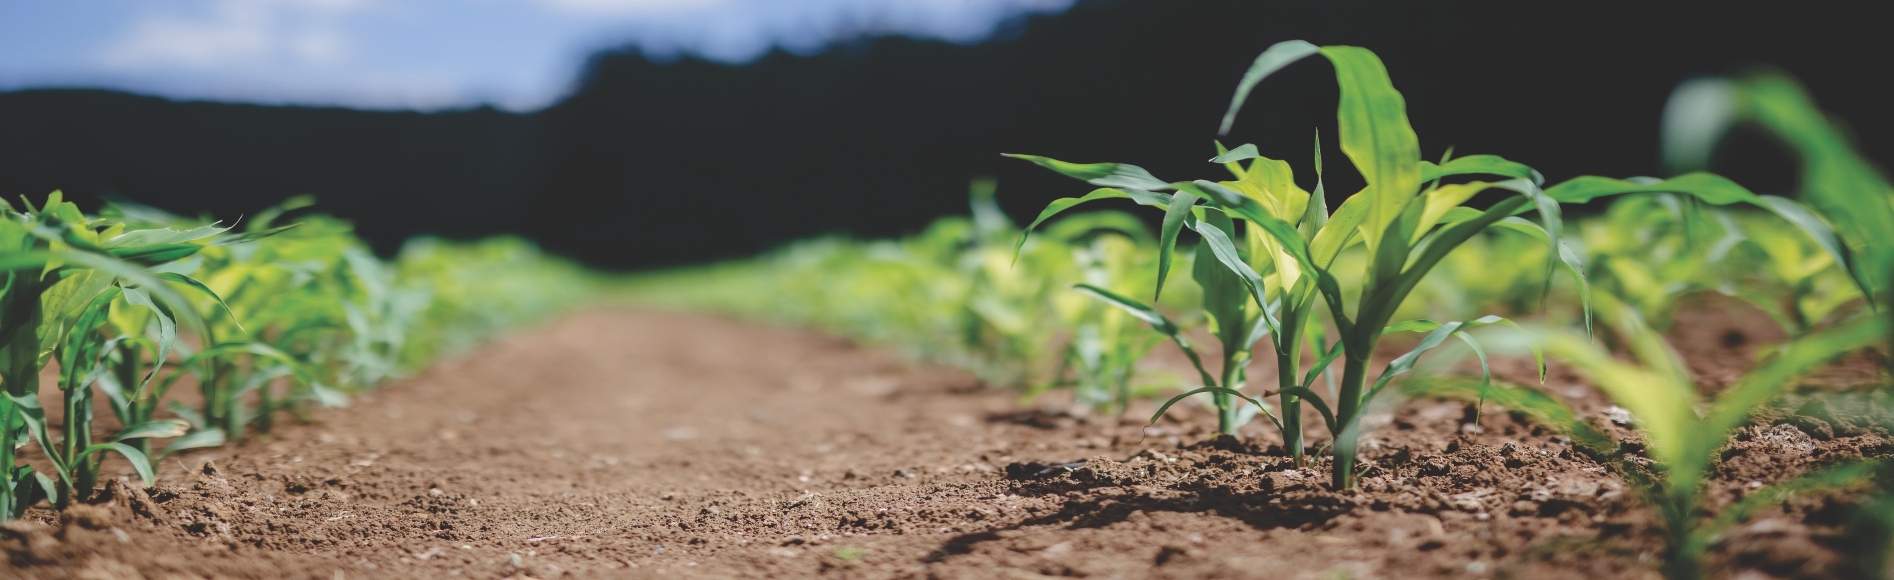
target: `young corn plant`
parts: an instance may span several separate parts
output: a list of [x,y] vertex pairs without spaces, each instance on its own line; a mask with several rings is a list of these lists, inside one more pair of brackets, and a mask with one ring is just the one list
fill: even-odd
[[1731,226],[1742,239],[1733,247],[1718,290],[1736,297],[1767,313],[1790,336],[1800,336],[1818,328],[1833,317],[1851,314],[1866,303],[1860,289],[1828,254],[1808,243],[1806,237],[1768,223],[1742,223],[1732,220]]
[[1834,256],[1875,309],[1887,308],[1894,279],[1894,251],[1884,241],[1894,236],[1894,184],[1850,144],[1845,132],[1818,107],[1800,85],[1789,76],[1768,70],[1730,78],[1697,79],[1683,83],[1673,93],[1663,115],[1662,148],[1667,166],[1679,171],[1695,170],[1709,165],[1717,143],[1734,124],[1752,125],[1779,139],[1796,155],[1801,166],[1799,196],[1813,211],[1794,206],[1787,211],[1805,215],[1783,215],[1793,221],[1822,221],[1847,242],[1817,238],[1824,251]]
[[971,282],[965,301],[962,328],[966,351],[973,355],[975,373],[991,385],[1025,385],[1034,383],[1047,366],[1056,365],[1057,356],[1052,348],[1056,332],[1055,309],[1050,306],[1058,286],[1052,273],[1070,271],[1070,259],[1061,252],[1031,253],[1026,258],[1040,268],[1036,271],[1011,268],[1005,245],[1016,226],[1000,209],[994,197],[995,185],[991,180],[977,180],[971,189],[972,229],[965,248],[957,257],[959,268]]
[[[1438,165],[1420,161],[1418,142],[1407,122],[1404,103],[1377,57],[1363,48],[1289,41],[1266,50],[1240,84],[1224,125],[1226,131],[1251,88],[1275,71],[1305,57],[1321,54],[1335,66],[1342,96],[1338,109],[1342,147],[1370,185],[1329,213],[1323,200],[1318,154],[1316,195],[1297,188],[1287,163],[1263,157],[1252,144],[1242,146],[1211,159],[1232,171],[1235,181],[1164,182],[1138,167],[1120,164],[1075,164],[1039,157],[1020,157],[1104,188],[1082,198],[1056,201],[1042,213],[1041,220],[1086,200],[1124,198],[1166,209],[1158,270],[1163,276],[1178,232],[1187,227],[1201,235],[1194,275],[1204,287],[1206,309],[1226,350],[1221,380],[1200,369],[1205,386],[1190,393],[1208,392],[1220,397],[1220,426],[1229,433],[1236,409],[1222,401],[1248,397],[1241,392],[1243,356],[1256,341],[1269,337],[1278,363],[1278,387],[1268,394],[1282,394],[1282,417],[1278,422],[1288,447],[1300,461],[1303,451],[1302,401],[1309,402],[1334,436],[1336,487],[1352,487],[1355,427],[1366,402],[1426,349],[1463,330],[1498,319],[1432,325],[1422,321],[1391,327],[1389,317],[1424,275],[1455,246],[1500,222],[1538,233],[1556,248],[1559,238],[1558,206],[1539,189],[1536,171],[1490,154],[1452,159]],[[1369,363],[1383,331],[1428,330],[1421,348],[1387,369],[1369,389]],[[1355,313],[1350,316],[1331,267],[1340,251],[1355,243],[1365,244],[1370,255]],[[1344,362],[1340,388],[1327,399],[1310,389],[1317,377],[1339,358]],[[1519,193],[1484,212],[1460,206],[1474,195],[1493,187]],[[1172,325],[1147,307],[1125,298],[1102,294],[1165,332]],[[1340,337],[1329,344],[1314,314],[1319,297]],[[1442,178],[1474,174],[1512,177],[1506,181],[1441,184]],[[1539,210],[1544,227],[1510,217],[1530,209]],[[1310,341],[1316,362],[1303,372],[1301,347]],[[1246,248],[1237,248],[1235,222],[1243,222]]]
[[[172,411],[191,426],[190,436],[168,447],[165,452],[241,439],[252,421],[267,432],[274,412],[284,406],[269,384],[285,376],[305,389],[305,398],[327,393],[332,405],[341,394],[329,392],[310,372],[311,353],[336,351],[345,329],[343,315],[351,277],[340,268],[350,240],[345,226],[297,224],[275,228],[273,221],[285,211],[308,205],[307,198],[297,198],[261,213],[247,224],[246,232],[221,239],[188,260],[168,265],[160,276],[195,289],[193,308],[206,314],[201,349],[188,353],[172,372],[159,379],[140,381],[130,393],[116,379],[101,382],[122,422],[150,416],[172,385],[186,376],[196,376],[204,406],[194,410],[173,403]],[[186,228],[197,222],[127,202],[118,202],[105,207],[105,215],[129,222],[161,227]],[[154,311],[161,336],[168,323],[163,312]],[[118,363],[129,364],[123,357],[139,358],[135,352],[124,352]],[[258,401],[254,409],[244,403],[253,396]],[[305,353],[300,357],[291,354],[291,349]]]
[[1591,276],[1588,281],[1595,287],[1628,301],[1662,327],[1669,319],[1676,304],[1688,293],[1703,290],[1707,259],[1677,231],[1690,222],[1680,212],[1681,196],[1669,194],[1626,195],[1611,204],[1602,216],[1580,224],[1577,232]]
[[[1082,406],[1118,413],[1125,411],[1136,394],[1137,363],[1164,337],[1145,328],[1123,311],[1095,301],[1089,301],[1075,311],[1066,324],[1072,329],[1064,365],[1071,371],[1076,403]],[[1135,217],[1119,212],[1098,212],[1068,218],[1055,223],[1044,237],[1063,241],[1070,249],[1085,284],[1124,293],[1137,293],[1132,289],[1146,284],[1137,260],[1139,246],[1153,244],[1150,233]],[[1065,372],[1054,375],[1063,378]]]
[[[1651,465],[1649,474],[1638,465],[1620,464],[1621,471],[1644,489],[1645,496],[1658,510],[1669,539],[1665,576],[1674,580],[1693,580],[1702,576],[1701,559],[1718,534],[1739,521],[1747,512],[1797,491],[1843,484],[1870,472],[1870,464],[1846,465],[1812,473],[1748,495],[1736,504],[1711,515],[1704,504],[1703,483],[1731,432],[1744,424],[1751,413],[1793,385],[1796,377],[1844,355],[1885,342],[1890,328],[1886,318],[1879,315],[1858,316],[1795,339],[1780,346],[1730,388],[1711,400],[1704,400],[1681,359],[1633,309],[1605,297],[1621,341],[1635,362],[1618,359],[1583,335],[1562,331],[1539,331],[1522,334],[1520,342],[1542,346],[1546,355],[1562,362],[1591,381],[1635,417],[1638,430],[1645,436]],[[1533,405],[1541,408],[1560,406],[1547,397]],[[1569,410],[1549,414],[1571,418]]]
[[[7,276],[0,297],[0,382],[4,383],[6,399],[0,401],[0,492],[0,518],[15,518],[40,498],[52,498],[59,506],[89,496],[96,484],[106,451],[122,454],[148,484],[153,476],[146,454],[125,441],[181,435],[178,422],[165,420],[129,423],[108,441],[93,442],[93,384],[106,373],[107,352],[123,339],[109,339],[109,314],[115,301],[172,313],[192,327],[201,328],[203,323],[162,276],[163,267],[194,255],[205,247],[201,241],[228,230],[212,225],[186,229],[129,229],[123,222],[90,219],[55,191],[40,208],[23,199],[24,208],[0,205],[0,269]],[[57,440],[39,400],[39,372],[55,359],[59,364],[57,387],[62,394],[64,418]],[[53,468],[51,476],[17,464],[16,451],[29,441],[36,443]],[[157,338],[156,349],[167,350],[174,333]]]
[[[1630,193],[1685,193],[1717,206],[1744,201],[1786,214],[1801,207],[1783,199],[1779,206],[1715,175],[1694,172],[1667,181],[1581,177],[1544,190],[1536,170],[1489,154],[1445,159],[1438,164],[1421,161],[1418,140],[1408,121],[1403,100],[1378,57],[1364,48],[1286,41],[1263,51],[1239,84],[1222,128],[1226,132],[1253,86],[1296,60],[1320,54],[1334,65],[1341,95],[1338,107],[1340,146],[1369,184],[1329,213],[1294,186],[1286,164],[1262,157],[1253,145],[1244,145],[1211,160],[1218,163],[1250,162],[1236,182],[1165,182],[1136,166],[1115,163],[1075,164],[1036,156],[1016,156],[1104,188],[1083,197],[1057,200],[1041,214],[1041,219],[1088,200],[1122,198],[1166,209],[1159,261],[1162,276],[1178,230],[1188,226],[1203,236],[1198,255],[1223,266],[1210,280],[1225,298],[1205,309],[1234,323],[1237,303],[1245,292],[1259,314],[1253,340],[1273,335],[1283,368],[1276,393],[1284,395],[1285,418],[1295,397],[1307,401],[1320,413],[1334,439],[1332,483],[1338,490],[1353,487],[1359,421],[1367,404],[1424,351],[1480,321],[1456,322],[1435,326],[1417,349],[1395,360],[1370,384],[1373,357],[1383,333],[1427,325],[1392,325],[1392,317],[1412,290],[1448,253],[1477,234],[1495,227],[1531,232],[1550,246],[1547,274],[1561,261],[1582,281],[1583,267],[1563,243],[1559,204]],[[1333,345],[1315,348],[1318,359],[1308,374],[1294,372],[1299,338],[1319,296],[1339,336]],[[1339,251],[1357,242],[1368,254],[1352,313],[1331,268]],[[1331,402],[1308,388],[1315,374],[1340,356],[1343,377]],[[1240,398],[1240,372],[1226,367],[1222,383],[1204,372],[1204,392]],[[1231,217],[1241,220],[1258,239],[1247,257],[1235,246]],[[1481,210],[1464,206],[1475,194],[1496,189],[1516,193]],[[1445,178],[1486,174],[1510,179],[1495,182],[1444,183]],[[1830,242],[1834,233],[1818,220],[1796,224]],[[1301,428],[1294,419],[1281,421],[1285,441],[1300,442]],[[1240,332],[1218,330],[1228,346],[1244,349]],[[1266,281],[1252,262],[1271,264],[1275,282]],[[1538,224],[1514,217],[1529,210],[1539,214]],[[1142,306],[1118,300],[1128,310]]]

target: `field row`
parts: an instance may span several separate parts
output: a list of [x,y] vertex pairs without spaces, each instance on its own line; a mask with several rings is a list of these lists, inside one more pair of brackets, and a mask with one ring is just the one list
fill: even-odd
[[[0,294],[0,381],[6,389],[0,413],[0,519],[17,518],[42,499],[61,507],[89,498],[100,486],[101,465],[107,454],[122,455],[150,484],[153,463],[169,453],[219,445],[270,430],[280,413],[344,405],[351,394],[468,349],[486,337],[548,318],[597,293],[602,280],[575,265],[543,255],[527,241],[499,238],[467,243],[425,238],[410,241],[393,261],[379,258],[342,221],[317,215],[285,220],[285,214],[308,207],[308,199],[293,199],[236,225],[186,218],[127,202],[109,203],[96,215],[87,215],[56,191],[38,204],[26,199],[0,207],[0,269],[7,276]],[[106,429],[94,424],[98,407],[108,408],[117,426]],[[43,459],[38,470],[18,456],[30,443]],[[62,405],[50,419],[41,397],[48,394]],[[57,370],[49,386],[41,374]]]
[[[789,245],[761,258],[646,277],[638,290],[653,303],[806,324],[968,369],[989,383],[1037,392],[1070,387],[1077,402],[1101,412],[1123,411],[1135,397],[1167,397],[1157,415],[1196,396],[1215,411],[1222,434],[1266,419],[1299,465],[1326,457],[1335,490],[1355,487],[1360,420],[1376,397],[1391,387],[1497,401],[1570,435],[1597,460],[1644,488],[1670,534],[1668,576],[1693,579],[1707,545],[1748,510],[1800,489],[1858,484],[1879,463],[1849,463],[1784,482],[1714,516],[1703,505],[1702,482],[1730,433],[1806,373],[1864,349],[1886,361],[1889,282],[1894,276],[1894,217],[1894,192],[1791,79],[1774,73],[1687,82],[1673,95],[1663,128],[1669,178],[1584,176],[1549,185],[1533,168],[1495,155],[1441,155],[1437,162],[1424,161],[1403,101],[1378,57],[1365,49],[1290,41],[1265,51],[1241,82],[1219,133],[1227,134],[1252,87],[1292,62],[1320,55],[1333,65],[1340,88],[1340,148],[1369,184],[1330,210],[1318,135],[1312,172],[1302,174],[1248,145],[1216,148],[1210,160],[1228,179],[1167,181],[1138,166],[1010,155],[1095,186],[1088,195],[1054,201],[1024,231],[998,209],[992,182],[974,183],[971,217],[943,219],[915,237],[889,241],[819,240]],[[1788,337],[1722,395],[1708,398],[1662,336],[1682,299],[1705,291],[1736,297],[1771,317]],[[1494,386],[1492,378],[1413,373],[1430,350],[1456,341],[1487,370],[1489,353],[1535,357],[1543,380],[1548,357],[1573,368],[1634,417],[1646,441],[1635,461],[1558,399],[1530,385]],[[1800,158],[1804,181],[1795,199],[1757,193],[1702,169],[1733,125],[1772,133]],[[1169,342],[1195,367],[1193,376],[1175,377],[1139,363]],[[1075,206],[1108,200],[1149,209],[1158,227],[1124,210],[1067,214]],[[1377,359],[1383,335],[1420,333],[1418,344],[1391,360]],[[1273,361],[1273,377],[1247,377],[1253,358]],[[1309,442],[1304,432],[1318,421],[1328,438]],[[1563,213],[1582,205],[1594,215],[1569,221]]]

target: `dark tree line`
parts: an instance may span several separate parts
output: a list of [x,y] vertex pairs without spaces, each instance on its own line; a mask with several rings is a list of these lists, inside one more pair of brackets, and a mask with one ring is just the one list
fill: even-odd
[[[178,211],[247,214],[293,194],[316,193],[326,211],[349,218],[384,251],[417,233],[469,236],[508,232],[530,235],[551,249],[608,267],[648,267],[747,254],[790,239],[831,232],[881,237],[911,231],[940,215],[963,211],[968,179],[996,175],[1002,202],[1016,217],[1026,217],[1052,198],[1081,194],[1088,188],[997,154],[1024,151],[1075,161],[1121,161],[1141,164],[1165,179],[1212,177],[1213,131],[1237,79],[1260,49],[1284,39],[1368,46],[1388,63],[1428,155],[1494,153],[1533,165],[1555,180],[1581,173],[1655,174],[1657,116],[1670,87],[1687,76],[1730,72],[1747,63],[1772,63],[1803,77],[1823,104],[1850,120],[1874,158],[1887,159],[1894,120],[1881,102],[1878,75],[1859,68],[1884,52],[1872,19],[1807,3],[1792,13],[1653,3],[1558,5],[1539,3],[1328,3],[1237,0],[1087,0],[1066,14],[1008,23],[995,40],[970,47],[889,36],[847,41],[812,57],[776,52],[741,67],[690,59],[658,61],[632,50],[598,53],[586,65],[576,94],[536,114],[513,114],[488,109],[422,114],[171,101],[104,91],[39,90],[0,94],[0,193],[12,198],[60,189],[84,199],[113,194]],[[1314,131],[1324,131],[1330,195],[1343,196],[1360,186],[1334,142],[1334,80],[1323,62],[1314,59],[1292,67],[1257,90],[1228,142],[1255,142],[1268,154],[1307,168]],[[1793,182],[1793,168],[1766,140],[1737,139],[1718,168],[1759,190],[1782,191]]]

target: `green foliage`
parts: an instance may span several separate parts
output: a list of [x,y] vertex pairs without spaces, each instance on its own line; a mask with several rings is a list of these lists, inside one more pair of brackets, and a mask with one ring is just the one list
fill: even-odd
[[[1062,386],[1076,387],[1078,404],[1101,410],[1122,410],[1129,397],[1152,390],[1139,379],[1138,361],[1161,336],[1115,309],[1067,289],[1086,282],[1110,291],[1136,295],[1153,294],[1157,283],[1148,248],[1159,242],[1142,222],[1122,212],[1095,212],[1049,220],[1044,234],[1027,239],[993,202],[991,182],[975,182],[970,217],[944,217],[919,233],[901,240],[855,241],[833,237],[791,244],[752,260],[641,275],[623,286],[624,294],[643,305],[717,311],[751,318],[809,326],[869,343],[897,345],[919,359],[966,368],[991,385],[1027,389],[1031,395]],[[1172,280],[1163,302],[1168,308],[1196,300],[1195,284]]]
[[1729,79],[1698,79],[1680,85],[1666,109],[1664,130],[1666,162],[1674,168],[1689,170],[1705,166],[1713,156],[1715,145],[1731,125],[1742,124],[1756,127],[1781,140],[1796,156],[1801,165],[1800,198],[1819,213],[1846,242],[1823,242],[1874,303],[1885,308],[1889,300],[1889,281],[1894,279],[1894,250],[1881,242],[1894,236],[1894,189],[1885,176],[1850,144],[1846,132],[1819,109],[1798,83],[1788,76],[1774,71],[1762,71]]
[[[310,205],[299,198],[258,214],[242,231],[125,202],[108,204],[97,216],[87,216],[55,191],[42,205],[0,206],[0,271],[6,275],[0,302],[0,429],[0,519],[14,518],[42,498],[63,506],[93,493],[107,452],[121,454],[148,484],[154,458],[179,450],[220,445],[255,429],[267,431],[277,411],[298,409],[303,404],[342,405],[348,392],[365,389],[443,353],[449,333],[463,343],[549,314],[600,288],[577,267],[541,256],[522,242],[503,240],[463,246],[435,242],[427,254],[418,249],[393,265],[378,258],[341,222],[316,215],[283,227],[273,223],[286,212]],[[40,372],[56,362],[63,421],[53,429],[41,404]],[[202,390],[203,407],[189,410],[172,402],[171,417],[158,417],[170,388],[188,378]],[[93,423],[97,393],[103,393],[121,429],[99,442]],[[35,443],[53,469],[45,474],[18,463],[16,452],[28,443]],[[409,344],[409,337],[423,337],[422,347]]]
[[[1753,411],[1783,393],[1798,376],[1839,357],[1883,342],[1890,327],[1882,316],[1857,316],[1779,346],[1721,395],[1705,401],[1682,360],[1629,305],[1607,300],[1604,308],[1630,361],[1619,358],[1580,334],[1568,331],[1537,329],[1520,333],[1503,344],[1541,346],[1547,354],[1582,375],[1618,404],[1629,410],[1645,439],[1650,467],[1622,463],[1619,470],[1645,490],[1648,500],[1658,508],[1671,542],[1666,575],[1676,579],[1697,578],[1701,556],[1715,535],[1776,494],[1847,483],[1868,472],[1864,464],[1810,474],[1756,494],[1712,517],[1705,510],[1702,494],[1705,478],[1732,431],[1743,425]],[[1561,402],[1523,387],[1510,387],[1501,403],[1528,412],[1553,427],[1564,430],[1599,457],[1610,459],[1616,446],[1578,420]],[[1415,392],[1447,393],[1451,388],[1424,387]]]
[[[1793,200],[1759,195],[1713,173],[1684,173],[1669,179],[1581,177],[1542,189],[1543,179],[1533,168],[1492,155],[1445,156],[1437,163],[1423,160],[1402,99],[1374,54],[1356,47],[1321,47],[1293,40],[1266,50],[1240,82],[1221,129],[1227,132],[1251,88],[1299,59],[1321,54],[1334,68],[1339,86],[1340,147],[1369,185],[1333,208],[1327,207],[1318,138],[1311,191],[1302,188],[1288,163],[1266,157],[1254,144],[1218,149],[1211,161],[1230,172],[1229,180],[1166,181],[1133,164],[1067,162],[1037,155],[1009,155],[1099,187],[1083,196],[1053,201],[1022,231],[1016,231],[976,192],[975,220],[948,219],[907,240],[859,243],[835,239],[791,246],[749,265],[737,263],[646,277],[633,291],[648,301],[809,323],[845,335],[911,347],[925,357],[974,369],[994,385],[1074,384],[1087,403],[1100,403],[1100,368],[1122,368],[1159,335],[1182,348],[1197,377],[1163,408],[1191,395],[1208,394],[1225,434],[1261,413],[1276,422],[1297,460],[1305,453],[1303,405],[1315,409],[1333,436],[1336,486],[1351,486],[1358,422],[1367,404],[1428,351],[1453,336],[1480,351],[1471,329],[1535,313],[1590,330],[1593,290],[1631,302],[1662,325],[1680,298],[1701,291],[1720,291],[1753,302],[1799,337],[1849,314],[1860,244]],[[1157,236],[1128,234],[1105,251],[1130,257],[1098,256],[1075,244],[1055,219],[1082,204],[1114,200],[1156,209]],[[1372,360],[1383,334],[1403,330],[1425,332],[1419,347],[1377,371]],[[1567,227],[1559,205],[1623,196],[1604,216]],[[1276,385],[1268,390],[1247,389],[1247,369],[1258,351],[1276,355]],[[1150,286],[1087,279],[1103,260],[1141,268]],[[1103,339],[1108,320],[1095,313],[1114,310],[1156,331]],[[1487,190],[1509,194],[1480,210],[1465,204]],[[1038,378],[1052,359],[1067,361],[1049,383]],[[1064,342],[1064,358],[1032,344]],[[1092,306],[1073,308],[1066,296],[1094,299]],[[1077,270],[1067,255],[1082,254]],[[1273,395],[1280,407],[1262,406]]]
[[[1319,47],[1291,40],[1267,49],[1240,83],[1224,126],[1226,131],[1250,88],[1297,59],[1320,54],[1333,64],[1342,97],[1337,107],[1341,148],[1369,184],[1330,213],[1324,205],[1318,144],[1316,195],[1299,188],[1287,163],[1264,157],[1250,144],[1211,158],[1231,171],[1235,180],[1153,183],[1147,171],[1123,164],[1070,164],[1033,156],[1028,159],[1070,176],[1117,189],[1147,205],[1157,205],[1155,190],[1173,191],[1164,219],[1166,239],[1176,223],[1201,235],[1192,276],[1203,289],[1203,306],[1222,347],[1223,370],[1217,378],[1205,371],[1202,391],[1214,394],[1222,432],[1234,433],[1250,346],[1267,336],[1277,356],[1282,435],[1299,461],[1302,453],[1302,400],[1314,405],[1334,436],[1336,487],[1352,487],[1357,424],[1367,402],[1426,350],[1452,334],[1470,341],[1464,322],[1435,325],[1421,348],[1383,372],[1371,390],[1367,386],[1369,366],[1381,335],[1414,288],[1453,249],[1492,227],[1511,227],[1539,234],[1549,247],[1561,248],[1562,223],[1556,202],[1539,188],[1536,171],[1490,154],[1423,163],[1418,140],[1407,120],[1404,101],[1375,54],[1357,47]],[[1358,242],[1365,250],[1356,294],[1343,296],[1335,258]],[[1338,354],[1344,365],[1339,389],[1326,398],[1307,388]],[[1474,196],[1492,188],[1519,194],[1482,211],[1461,206]],[[1315,313],[1318,297],[1325,305],[1338,338],[1330,344]],[[1512,177],[1498,182],[1442,183],[1443,178],[1476,174]],[[1304,342],[1310,342],[1319,362],[1306,375],[1299,370]],[[1550,253],[1578,273],[1583,271],[1568,252]],[[1168,239],[1160,243],[1160,277],[1171,249]],[[1511,216],[1535,210],[1541,219],[1537,225]],[[1237,246],[1239,222],[1244,246]]]

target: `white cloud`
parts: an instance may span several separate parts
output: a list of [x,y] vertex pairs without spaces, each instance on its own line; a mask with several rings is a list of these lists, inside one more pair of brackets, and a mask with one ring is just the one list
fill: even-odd
[[[78,10],[58,14],[94,36],[69,45],[68,61],[33,69],[31,74],[8,71],[6,59],[0,58],[0,89],[40,86],[108,86],[184,98],[385,108],[439,108],[491,103],[519,111],[548,105],[570,89],[577,63],[595,50],[635,46],[657,57],[687,54],[733,63],[748,61],[778,46],[797,52],[817,52],[840,37],[892,33],[968,43],[986,37],[998,22],[1021,14],[1058,11],[1075,0],[87,0],[120,7],[113,24],[102,28]],[[0,54],[50,54],[21,52],[0,36]]]
[[632,16],[643,16],[684,12],[715,7],[729,3],[729,0],[539,0],[540,3],[558,12],[580,15]]
[[192,16],[156,14],[134,21],[128,33],[103,51],[100,62],[112,69],[136,69],[171,66],[198,69],[210,69],[273,64],[287,58],[307,64],[335,64],[347,58],[350,42],[337,26],[337,18],[363,5],[360,0],[217,0],[209,5],[207,14]]

